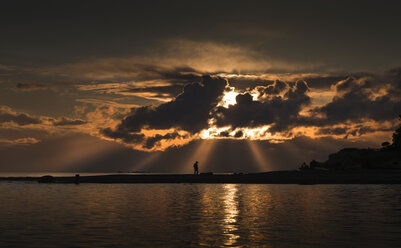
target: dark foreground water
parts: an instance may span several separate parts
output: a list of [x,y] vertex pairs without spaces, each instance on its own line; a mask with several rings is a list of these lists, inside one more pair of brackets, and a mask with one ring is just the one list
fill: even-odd
[[197,247],[201,246],[266,247],[401,247],[401,185],[251,185],[217,184],[85,184],[78,185],[45,184],[18,182],[0,182],[0,247]]

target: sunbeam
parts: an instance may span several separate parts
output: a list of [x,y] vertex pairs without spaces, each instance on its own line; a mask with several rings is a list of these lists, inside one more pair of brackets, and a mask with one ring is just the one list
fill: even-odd
[[132,166],[131,170],[137,170],[135,171],[142,170],[144,168],[159,157],[160,157],[161,153],[159,152],[154,152],[154,153],[143,159],[138,163],[136,163]]
[[200,167],[200,172],[205,172],[209,170],[211,166],[207,164],[213,149],[215,147],[216,141],[212,140],[202,140],[196,149],[192,156],[190,156],[188,160],[180,167],[180,172],[192,172],[192,165],[195,161],[199,161]]
[[103,155],[112,153],[119,149],[115,146],[114,146],[109,143],[95,142],[92,137],[77,137],[65,138],[60,145],[63,148],[56,150],[52,150],[47,154],[50,154],[46,161],[43,161],[43,164],[48,163],[52,170],[59,171],[76,171],[82,169],[76,166],[81,165],[86,161],[90,161],[99,156],[99,154],[103,154]]
[[256,142],[258,141],[255,141],[247,140],[247,143],[250,148],[251,151],[254,159],[258,166],[261,172],[262,171],[267,171],[271,170],[269,163],[266,157],[264,156],[262,151],[257,143]]

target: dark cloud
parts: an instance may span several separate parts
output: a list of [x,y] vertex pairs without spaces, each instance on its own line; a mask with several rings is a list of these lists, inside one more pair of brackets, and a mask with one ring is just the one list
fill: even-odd
[[310,116],[302,116],[296,119],[293,123],[294,127],[311,126],[319,128],[316,134],[321,135],[344,135],[344,139],[350,136],[359,136],[370,133],[379,132],[389,132],[394,129],[394,122],[401,110],[401,89],[399,86],[400,76],[399,69],[393,69],[379,73],[361,73],[346,77],[336,82],[331,86],[334,96],[328,103],[310,110]]
[[54,85],[49,84],[45,84],[27,83],[18,83],[15,85],[15,89],[21,91],[26,91],[43,90],[55,90],[57,87]]
[[[310,99],[307,95],[308,87],[306,82],[302,81],[298,81],[295,85],[291,86],[285,83],[281,82],[258,88],[261,92],[268,92],[272,94],[271,97],[259,100],[253,100],[251,95],[249,93],[239,94],[236,98],[237,104],[228,106],[230,108],[218,107],[215,111],[214,117],[218,126],[226,126],[230,125],[234,128],[239,127],[254,127],[266,125],[272,125],[271,131],[276,131],[285,130],[297,118],[302,107],[310,103]],[[275,95],[277,92],[281,92],[286,88],[288,89],[283,96]]]
[[151,136],[147,136],[141,133],[130,133],[122,132],[118,130],[112,130],[110,127],[105,129],[101,130],[101,134],[108,138],[112,138],[113,139],[118,140],[126,144],[134,145],[137,150],[149,150],[147,151],[156,150],[163,150],[176,146],[173,144],[167,147],[162,147],[161,141],[166,141],[173,140],[177,138],[184,139],[190,137],[186,134],[180,134],[176,131],[162,135],[158,134]]
[[318,134],[329,135],[327,134],[334,135],[341,135],[346,134],[347,130],[347,128],[343,127],[331,128],[327,127],[329,128],[321,128],[318,132]]
[[374,127],[365,126],[361,124],[353,126],[335,127],[326,127],[320,128],[317,134],[322,135],[344,135],[344,138],[347,138],[349,136],[360,136],[371,132],[384,131],[391,131],[394,129],[390,128],[386,128],[378,126]]
[[[204,77],[203,82],[185,85],[183,92],[170,102],[156,106],[150,106],[134,108],[128,116],[124,118],[115,130],[109,130],[104,133],[107,137],[117,139],[126,143],[139,144],[147,149],[151,149],[158,145],[160,140],[170,140],[178,137],[186,138],[176,133],[160,134],[149,137],[136,135],[141,134],[141,129],[174,129],[183,130],[193,134],[210,127],[210,118],[216,127],[230,127],[229,129],[215,134],[216,137],[241,138],[245,135],[243,130],[235,130],[239,128],[253,128],[270,125],[269,133],[278,133],[286,138],[299,135],[293,133],[293,128],[302,127],[317,127],[315,135],[342,135],[345,139],[349,136],[360,136],[367,133],[390,130],[388,126],[379,127],[376,122],[391,120],[396,116],[391,110],[395,110],[400,103],[395,93],[399,91],[393,82],[395,78],[388,75],[367,76],[361,73],[361,77],[349,77],[338,81],[330,87],[337,94],[330,102],[322,106],[313,108],[308,116],[299,114],[306,107],[311,107],[310,90],[307,81],[286,82],[278,80],[251,88],[236,96],[236,104],[227,106],[216,106],[221,99],[227,82],[222,78]],[[365,119],[370,119],[375,122],[362,124]],[[155,86],[154,91],[164,90]],[[349,121],[350,125],[339,125]],[[258,98],[253,100],[256,91]],[[213,84],[216,80],[221,83]],[[264,133],[258,133],[263,137]]]
[[32,124],[40,124],[41,120],[39,118],[31,116],[27,114],[23,113],[18,113],[11,111],[8,107],[0,106],[0,123],[13,122],[17,124],[22,126]]
[[194,69],[189,67],[175,67],[177,68],[161,71],[159,71],[159,76],[160,74],[161,78],[166,79],[173,83],[179,83],[184,84],[197,82],[201,82],[202,80],[201,74]]
[[160,142],[162,140],[170,140],[178,138],[184,138],[188,136],[184,135],[181,135],[177,132],[172,132],[174,133],[169,133],[164,135],[160,135],[158,134],[152,137],[146,138],[145,145],[144,143],[144,148],[148,149],[152,149],[153,148],[156,146],[161,146],[157,143]]
[[87,124],[88,122],[84,120],[76,119],[72,119],[65,117],[63,117],[58,120],[54,121],[53,124],[55,126],[74,126]]
[[80,119],[74,119],[66,117],[61,117],[56,119],[51,117],[45,116],[34,116],[24,113],[19,113],[6,106],[0,106],[0,123],[4,123],[11,122],[16,124],[22,126],[33,124],[41,124],[36,126],[36,128],[44,128],[50,125],[52,125],[56,127],[61,126],[59,127],[66,126],[76,126],[83,125],[88,123],[88,121]]
[[398,89],[401,89],[401,67],[397,68],[393,68],[389,70],[388,71],[388,72],[391,76],[392,74],[396,85]]
[[132,88],[125,90],[121,91],[123,92],[140,93],[147,93],[145,92],[155,93],[154,97],[158,97],[162,98],[167,96],[172,97],[176,96],[180,93],[181,93],[183,87],[180,83],[175,85],[164,86],[148,87],[140,87]]
[[73,69],[84,73],[89,72],[94,73],[98,72],[101,76],[103,74],[108,78],[116,82],[130,80],[135,80],[136,82],[154,80],[158,80],[175,84],[184,85],[190,83],[201,81],[201,74],[194,69],[189,67],[179,67],[162,64],[162,65],[155,62],[143,63],[138,63],[137,59],[134,58],[126,60],[107,60],[89,61],[83,64],[82,62],[83,68],[75,68]]
[[363,72],[358,72],[360,73],[355,73],[345,74],[346,73],[322,75],[305,76],[301,78],[307,82],[310,88],[321,89],[327,89],[331,86],[336,84],[340,81],[345,79],[349,77],[353,77],[357,78],[368,77],[373,75],[375,74]]
[[325,124],[334,124],[349,121],[357,122],[366,119],[370,119],[376,121],[392,120],[401,112],[401,91],[390,84],[387,87],[384,82],[379,81],[368,78],[358,78],[350,77],[335,84],[336,95],[331,102],[321,107],[314,109],[313,112],[324,115]]
[[162,104],[158,106],[149,106],[133,108],[131,112],[118,126],[116,130],[106,129],[102,131],[102,134],[109,138],[120,140],[125,143],[136,144],[142,144],[144,148],[149,149],[153,148],[161,140],[165,140],[174,139],[178,137],[186,139],[187,135],[181,135],[176,132],[170,133],[163,135],[157,134],[151,137],[146,137],[139,132],[144,128],[153,129],[169,129],[173,128],[183,130],[193,134],[198,132],[203,129],[208,127],[208,122],[211,110],[217,105],[227,84],[225,79],[217,77],[204,76],[201,83],[193,83],[185,86],[182,93],[173,100],[167,103]]
[[224,132],[220,132],[219,135],[221,137],[229,137],[230,135],[228,131],[222,131]]
[[118,140],[121,140],[122,142],[130,144],[131,143],[141,143],[144,141],[145,137],[145,135],[138,133],[128,133],[117,130],[112,130],[111,128],[107,128],[102,130],[101,129],[101,133],[107,137],[110,138]]
[[288,84],[278,80],[277,80],[273,83],[269,84],[266,86],[258,86],[255,88],[259,94],[259,97],[263,97],[265,95],[276,95],[280,94],[286,90],[288,86]]
[[243,132],[241,131],[237,131],[234,136],[236,138],[244,137],[243,136]]
[[195,133],[203,129],[208,127],[208,120],[210,116],[210,112],[217,104],[224,90],[227,85],[227,81],[223,78],[204,76],[201,84],[197,83],[189,84],[185,86],[183,92],[172,101],[158,106],[149,106],[132,109],[132,113],[122,121],[118,128],[119,132],[139,132],[141,128],[148,127],[152,129],[161,129],[178,128],[193,133]]
[[230,87],[231,86],[232,86],[236,88],[237,90],[244,91],[248,89],[252,89],[262,85],[269,85],[274,83],[274,80],[269,80],[265,79],[261,76],[256,76],[251,78],[243,76],[236,76],[238,77],[233,77],[229,78]]
[[[151,93],[155,96],[177,95],[172,101],[155,106],[153,105],[132,108],[129,114],[124,113],[114,117],[115,120],[122,119],[120,124],[113,128],[105,128],[110,125],[104,124],[100,133],[104,137],[114,139],[129,145],[135,149],[151,150],[156,149],[160,150],[190,142],[201,130],[208,129],[212,123],[217,127],[231,127],[224,131],[211,131],[210,135],[215,137],[236,138],[253,138],[242,128],[253,128],[270,125],[270,129],[266,131],[261,131],[257,134],[260,139],[267,138],[267,132],[277,134],[278,139],[295,137],[299,135],[298,131],[293,132],[296,127],[317,127],[314,132],[319,136],[342,135],[343,137],[356,136],[378,131],[389,131],[389,125],[381,127],[377,126],[379,122],[391,120],[397,115],[396,110],[400,109],[400,89],[398,85],[400,78],[399,70],[393,70],[379,74],[364,74],[360,77],[354,76],[344,78],[331,85],[331,90],[335,91],[335,97],[328,103],[310,110],[310,115],[300,115],[305,107],[312,108],[311,103],[309,84],[303,80],[288,82],[280,80],[258,82],[257,86],[242,90],[234,89],[240,93],[236,98],[236,104],[227,106],[217,106],[221,100],[225,90],[232,90],[226,86],[233,86],[224,79],[216,76],[203,76],[199,83],[197,76],[185,78],[174,83],[173,78],[179,78],[180,73],[178,69],[169,76],[172,81],[165,86],[136,87],[126,90],[133,93]],[[86,120],[60,117],[47,119],[55,126],[77,126],[87,124]],[[33,122],[36,117],[9,111],[7,117],[20,115],[18,124]],[[109,83],[103,86],[93,85],[93,89],[103,89],[110,86],[118,88],[118,84]],[[142,133],[143,129],[152,129],[165,130],[151,133]],[[180,68],[183,74],[192,72],[192,68]],[[155,66],[148,66],[147,71],[158,70]],[[196,82],[185,84],[185,80],[192,80]],[[373,122],[362,124],[367,119]],[[86,89],[91,90],[90,84]]]
[[316,89],[323,88],[328,88],[333,84],[344,78],[344,76],[320,76],[316,77],[306,77],[302,79],[306,81],[307,81],[309,86],[312,88],[318,88]]

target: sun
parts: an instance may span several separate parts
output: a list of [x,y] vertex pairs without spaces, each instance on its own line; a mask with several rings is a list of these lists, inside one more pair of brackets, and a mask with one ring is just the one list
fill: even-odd
[[235,92],[233,87],[232,89],[231,87],[230,91],[225,91],[222,99],[218,106],[222,106],[226,108],[230,107],[228,106],[230,105],[234,105],[238,102],[236,102],[236,96],[240,93]]

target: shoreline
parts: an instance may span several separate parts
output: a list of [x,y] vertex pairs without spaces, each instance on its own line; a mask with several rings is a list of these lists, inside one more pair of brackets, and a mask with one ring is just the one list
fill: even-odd
[[306,185],[321,184],[401,184],[401,170],[397,170],[385,171],[381,170],[345,171],[326,171],[310,170],[308,171],[276,171],[259,173],[237,174],[219,174],[205,173],[197,175],[189,174],[148,174],[140,175],[118,174],[71,177],[61,177],[48,175],[40,177],[0,177],[0,181],[36,181],[42,183],[68,183],[72,184],[89,183],[107,183],[111,184],[120,183],[209,183],[213,184],[220,183],[253,184],[302,184]]

